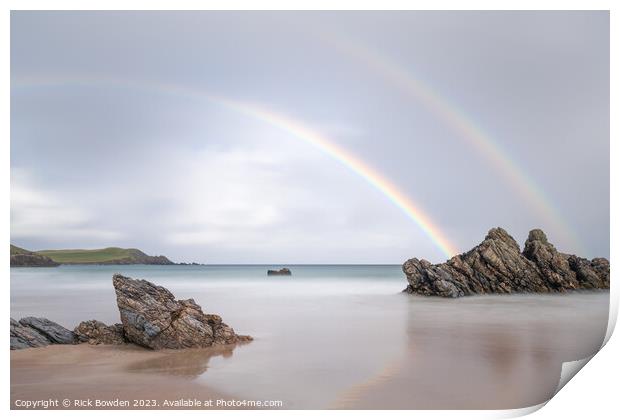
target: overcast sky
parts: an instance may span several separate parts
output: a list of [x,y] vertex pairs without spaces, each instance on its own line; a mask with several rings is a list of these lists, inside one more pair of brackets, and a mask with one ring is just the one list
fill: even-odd
[[[561,251],[583,253],[587,256],[609,256],[609,25],[607,12],[251,12],[13,12],[11,20],[11,243],[30,249],[135,246],[150,254],[165,254],[174,260],[213,263],[399,263],[414,255],[439,263],[446,257],[420,227],[366,180],[329,155],[280,128],[212,100],[178,92],[206,93],[285,115],[352,153],[394,184],[426,212],[444,234],[463,252],[480,242],[489,228],[502,225],[522,244],[530,228],[541,227]],[[489,155],[474,146],[441,110],[455,110],[502,150],[504,158],[514,163],[554,208],[555,224],[522,192]],[[437,95],[440,110],[403,88],[399,80],[414,80]]]

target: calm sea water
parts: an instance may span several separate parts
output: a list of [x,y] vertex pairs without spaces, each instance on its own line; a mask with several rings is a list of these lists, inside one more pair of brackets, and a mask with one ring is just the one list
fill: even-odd
[[256,341],[233,349],[232,357],[171,356],[159,362],[135,367],[139,370],[192,377],[228,394],[245,398],[283,400],[286,408],[516,408],[540,403],[552,395],[558,381],[562,362],[584,358],[598,350],[605,334],[609,301],[608,292],[577,293],[554,295],[483,296],[452,300],[411,296],[400,293],[407,283],[399,266],[289,266],[294,274],[290,277],[267,277],[266,270],[275,266],[63,266],[55,268],[11,268],[11,316],[17,318],[28,315],[44,316],[71,328],[82,320],[95,319],[111,324],[119,320],[111,278],[113,273],[146,279],[169,289],[179,298],[193,298],[209,313],[217,313],[239,333],[252,335]]

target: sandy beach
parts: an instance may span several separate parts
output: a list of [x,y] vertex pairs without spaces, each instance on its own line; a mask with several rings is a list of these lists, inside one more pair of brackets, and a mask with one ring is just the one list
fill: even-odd
[[[228,400],[236,399],[193,380],[207,370],[209,360],[213,357],[230,357],[234,348],[230,346],[199,350],[167,351],[150,351],[131,345],[120,346],[83,344],[79,345],[58,345],[11,352],[11,409],[25,408],[26,401],[59,401],[58,408],[52,403],[48,408],[91,409],[95,408],[118,409],[172,408],[225,409],[227,406],[215,406],[218,400]],[[91,401],[93,405],[99,399],[101,406],[76,406],[76,400]],[[71,402],[69,407],[61,406],[65,398]],[[196,401],[200,401],[202,406],[196,406]],[[214,406],[209,406],[210,399]]]

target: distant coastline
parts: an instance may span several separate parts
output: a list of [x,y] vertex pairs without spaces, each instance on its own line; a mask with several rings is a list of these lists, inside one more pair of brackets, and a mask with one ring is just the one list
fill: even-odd
[[127,248],[111,247],[100,249],[70,249],[50,250],[32,251],[21,248],[11,244],[10,249],[10,263],[11,267],[55,267],[61,265],[132,265],[136,264],[159,265],[176,265],[165,256],[161,255],[157,256],[151,256],[138,249],[132,248]]

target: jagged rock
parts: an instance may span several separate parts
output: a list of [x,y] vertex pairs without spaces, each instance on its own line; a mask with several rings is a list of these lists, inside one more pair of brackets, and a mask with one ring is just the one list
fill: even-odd
[[10,348],[11,350],[35,347],[43,347],[51,344],[51,341],[34,329],[21,324],[12,318],[10,318]]
[[82,321],[74,330],[74,332],[79,342],[85,342],[96,345],[99,344],[125,344],[126,342],[123,329],[123,325],[119,323],[109,326],[97,320]]
[[35,330],[49,340],[52,344],[74,344],[76,341],[76,337],[73,332],[58,324],[45,318],[29,317],[20,319],[19,323],[24,326]]
[[404,263],[403,270],[409,283],[405,292],[430,296],[457,297],[478,294],[532,292],[561,292],[578,289],[609,288],[609,261],[603,258],[596,258],[591,261],[576,256],[559,253],[540,229],[535,229],[530,232],[522,254],[516,241],[502,228],[493,228],[488,233],[483,242],[468,252],[454,257],[444,263],[434,265],[425,260],[411,259]]
[[237,335],[233,329],[223,322],[220,316],[212,314],[204,314],[200,306],[191,299],[177,301],[172,293],[145,280],[136,280],[116,274],[113,278],[122,324],[107,325],[99,321],[93,320],[81,322],[73,332],[45,318],[25,317],[18,322],[11,318],[10,323],[11,350],[46,346],[52,344],[75,344],[79,343],[100,344],[122,344],[130,342],[152,349],[172,348],[171,349],[208,347],[217,344],[230,344],[252,340],[251,336]]
[[76,336],[69,330],[56,323],[45,318],[27,317],[22,319],[18,322],[12,318],[10,320],[10,349],[21,349],[35,347],[43,347],[52,344],[76,344]]
[[575,272],[577,280],[580,284],[582,288],[610,288],[610,270],[609,261],[604,258],[594,258],[592,261],[572,255],[567,255],[568,262],[571,269]]
[[274,275],[290,275],[292,274],[290,269],[286,268],[283,268],[279,270],[268,270],[267,273],[269,276]]
[[125,336],[128,341],[153,349],[159,349],[168,348],[173,349],[199,347],[207,347],[217,344],[230,344],[242,341],[252,340],[250,336],[239,336],[217,315],[204,314],[200,306],[195,303],[193,299],[181,300],[176,300],[173,294],[163,287],[155,285],[145,280],[135,280],[115,273],[113,280],[120,314]]

